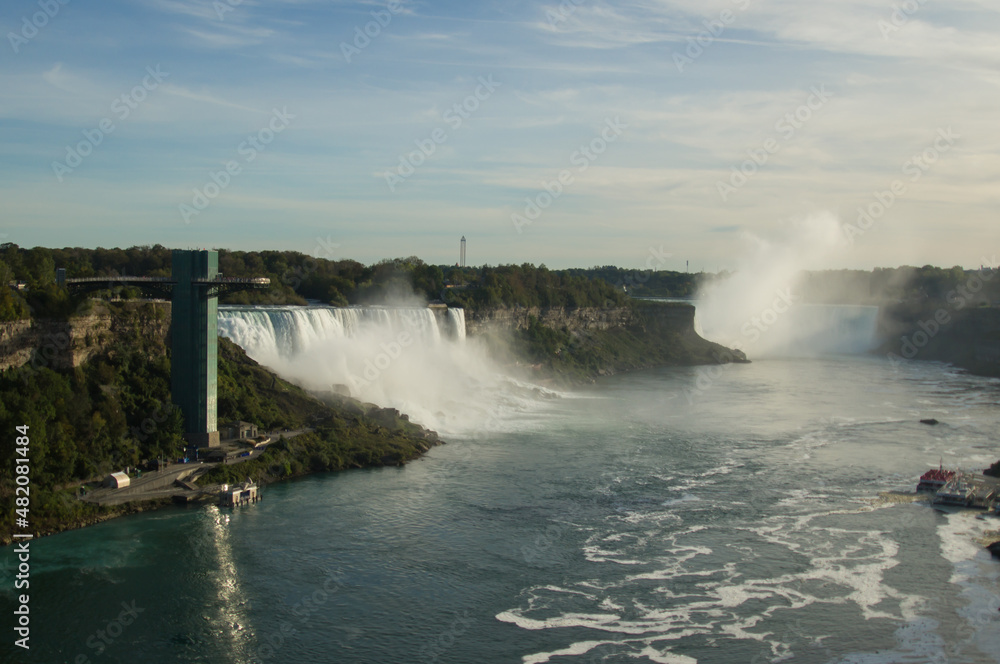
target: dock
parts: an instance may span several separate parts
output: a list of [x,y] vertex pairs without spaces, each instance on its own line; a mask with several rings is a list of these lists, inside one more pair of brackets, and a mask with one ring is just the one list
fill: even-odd
[[219,495],[220,506],[229,507],[234,507],[256,502],[260,499],[258,487],[253,481],[249,479],[240,486],[234,486],[222,485],[222,489]]
[[995,510],[1000,503],[1000,479],[970,472],[957,471],[937,492],[933,501],[935,504],[950,505]]

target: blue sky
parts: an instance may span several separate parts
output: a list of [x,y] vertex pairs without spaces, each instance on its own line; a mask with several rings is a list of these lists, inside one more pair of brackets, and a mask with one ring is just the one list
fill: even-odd
[[[840,249],[816,254],[814,267],[863,267],[917,264],[977,266],[997,253],[1000,171],[1000,8],[985,0],[938,1],[670,0],[527,2],[162,0],[110,1],[9,0],[0,17],[0,239],[26,246],[129,246],[135,244],[289,250],[364,261],[415,254],[430,262],[455,262],[461,235],[466,235],[470,264],[534,262],[556,267],[609,264],[714,270],[731,266],[750,241],[790,242],[801,219],[831,219],[841,232],[822,236]],[[871,221],[859,222],[858,207],[872,211]]]

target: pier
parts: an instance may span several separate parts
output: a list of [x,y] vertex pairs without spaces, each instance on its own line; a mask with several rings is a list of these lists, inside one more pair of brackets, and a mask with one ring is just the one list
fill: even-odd
[[938,504],[978,508],[993,510],[1000,502],[1000,479],[980,474],[969,472],[958,471],[937,491],[933,503]]

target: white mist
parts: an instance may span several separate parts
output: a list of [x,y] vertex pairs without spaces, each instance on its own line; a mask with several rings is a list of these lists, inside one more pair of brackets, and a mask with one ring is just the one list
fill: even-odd
[[352,397],[384,407],[393,407],[409,415],[413,421],[441,432],[469,432],[491,426],[511,412],[521,410],[536,397],[539,389],[506,376],[477,339],[465,339],[464,311],[455,309],[438,314],[425,306],[306,307],[274,306],[270,307],[219,307],[219,333],[241,346],[249,356],[291,381],[313,391],[349,391]]
[[790,224],[785,234],[777,240],[766,240],[750,234],[744,236],[748,246],[747,252],[739,259],[737,269],[727,278],[708,285],[698,295],[697,324],[703,337],[727,346],[743,350],[749,359],[769,357],[795,357],[842,353],[853,354],[870,351],[876,344],[877,307],[809,304],[802,301],[801,286],[804,271],[817,269],[847,248],[840,222],[832,213],[822,213]]

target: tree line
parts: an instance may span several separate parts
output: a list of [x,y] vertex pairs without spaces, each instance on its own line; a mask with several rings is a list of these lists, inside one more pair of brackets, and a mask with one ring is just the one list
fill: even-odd
[[[232,251],[219,249],[219,271],[226,277],[269,277],[269,289],[226,294],[222,304],[303,304],[312,301],[340,306],[411,300],[438,301],[468,308],[507,306],[542,307],[593,307],[622,306],[631,297],[693,297],[704,287],[731,275],[727,271],[716,274],[649,270],[630,270],[611,265],[555,270],[531,264],[467,267],[428,264],[416,256],[388,259],[367,265],[351,259],[329,260],[293,251]],[[24,289],[0,288],[0,320],[12,320],[35,316],[65,316],[79,308],[80,302],[54,284],[56,268],[66,268],[67,277],[139,276],[171,276],[171,249],[158,245],[117,248],[22,248],[12,243],[0,244],[0,284],[23,282]],[[975,277],[976,271],[928,266],[806,272],[800,282],[801,298],[812,302],[855,303],[942,300]],[[1000,300],[1000,279],[987,280],[979,294],[979,303]],[[118,287],[112,295],[127,299],[141,296],[137,289]]]

